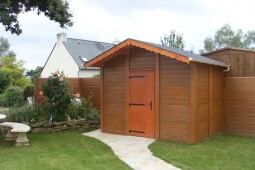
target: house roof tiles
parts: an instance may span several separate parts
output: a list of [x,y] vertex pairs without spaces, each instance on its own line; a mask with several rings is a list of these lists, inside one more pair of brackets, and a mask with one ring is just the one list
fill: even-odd
[[[86,59],[88,61],[94,58],[104,52],[116,45],[114,44],[101,42],[85,40],[69,38],[67,38],[67,41],[63,41],[63,45],[65,46],[67,50],[73,58],[79,67],[80,69],[84,69],[83,65],[86,63]],[[90,67],[89,67],[89,69],[94,69]],[[93,68],[96,69],[98,68]]]

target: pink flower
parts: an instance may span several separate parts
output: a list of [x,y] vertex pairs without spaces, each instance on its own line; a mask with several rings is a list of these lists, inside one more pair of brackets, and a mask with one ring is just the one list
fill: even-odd
[[42,96],[43,95],[43,91],[40,91],[39,94],[40,95]]
[[64,79],[65,78],[60,77],[59,80],[60,81],[62,82]]
[[78,92],[75,96],[78,98],[80,98],[80,94]]
[[57,75],[58,75],[58,71],[55,71],[54,74]]

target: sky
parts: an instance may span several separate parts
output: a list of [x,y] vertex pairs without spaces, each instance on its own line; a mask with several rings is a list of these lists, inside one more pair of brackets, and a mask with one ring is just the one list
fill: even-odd
[[255,24],[253,24],[255,13],[254,7],[255,1],[251,0],[234,1],[232,0],[215,0],[211,1],[199,0],[69,0],[70,6],[70,10],[73,14],[74,26],[67,29],[61,29],[58,23],[51,21],[42,14],[38,16],[35,12],[30,12],[19,15],[19,20],[23,33],[18,36],[5,31],[4,27],[0,23],[0,36],[8,39],[12,49],[17,55],[17,60],[23,60],[26,62],[25,67],[28,69],[34,69],[38,66],[44,66],[47,59],[57,40],[57,34],[63,32],[67,33],[67,38],[73,38],[90,40],[110,43],[116,40],[123,41],[128,38],[151,42],[160,44],[160,38],[165,34],[169,34],[172,29],[178,33],[182,34],[185,41],[185,50],[192,50],[197,54],[203,47],[203,42],[206,37],[213,37],[216,31],[221,28],[224,24],[230,24],[233,31],[241,29],[245,32],[249,30],[255,30]]

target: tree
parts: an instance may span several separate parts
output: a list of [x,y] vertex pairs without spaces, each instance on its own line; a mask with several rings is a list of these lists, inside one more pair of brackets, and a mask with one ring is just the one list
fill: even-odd
[[10,73],[6,71],[2,70],[0,70],[0,94],[4,93],[5,89],[10,85],[11,81],[10,77]]
[[2,23],[5,28],[6,31],[10,31],[12,34],[16,34],[18,35],[22,33],[18,19],[18,15],[21,13],[32,11],[36,10],[38,15],[42,13],[51,20],[52,20],[59,23],[61,28],[65,28],[73,25],[73,21],[70,19],[74,16],[70,13],[69,8],[69,3],[65,0],[1,0],[0,5],[0,23]]
[[9,57],[10,56],[5,56],[0,59],[0,70],[6,71],[10,73],[11,84],[19,86],[23,88],[30,84],[29,83],[28,79],[22,74],[24,73],[26,69],[23,66],[25,62],[22,60],[17,61],[15,56]]
[[181,33],[181,35],[175,32],[175,30],[171,30],[169,36],[168,34],[164,34],[163,37],[160,38],[161,44],[165,46],[173,47],[181,49],[184,49],[185,45],[184,46],[185,42],[183,39],[183,35]]
[[8,39],[2,38],[4,37],[0,37],[0,58],[4,56],[16,56],[16,54],[11,50],[10,52],[10,45]]
[[26,71],[26,76],[30,77],[31,83],[34,84],[34,81],[35,79],[40,77],[40,74],[43,68],[44,67],[37,66],[35,70],[31,70],[27,72]]
[[255,31],[249,31],[246,33],[242,33],[244,32],[240,29],[239,28],[236,32],[232,30],[230,25],[229,24],[225,24],[223,27],[216,31],[214,38],[208,37],[204,40],[204,49],[202,49],[198,52],[202,53],[209,52],[222,48],[227,47],[233,47],[244,48],[253,49],[255,48],[251,45],[254,45],[255,41]]

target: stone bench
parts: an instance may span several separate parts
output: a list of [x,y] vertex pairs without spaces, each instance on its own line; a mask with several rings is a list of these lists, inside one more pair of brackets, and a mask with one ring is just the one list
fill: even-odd
[[[8,131],[5,138],[6,141],[16,140],[16,146],[25,146],[29,145],[28,140],[26,134],[29,130],[30,132],[30,127],[28,125],[20,123],[8,122],[3,122],[5,123],[0,123],[0,127],[7,127],[8,129]],[[18,137],[17,135],[18,132]]]

